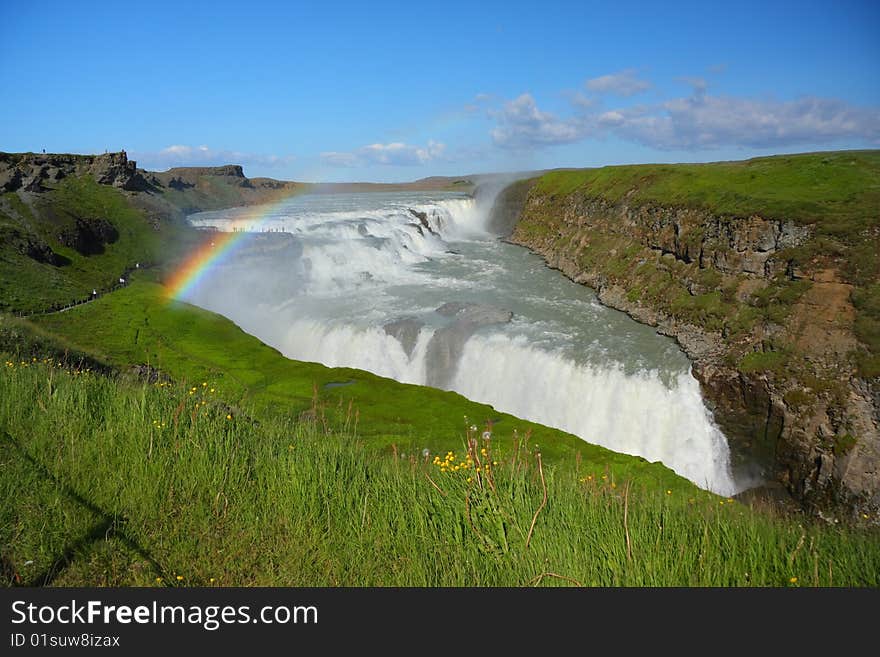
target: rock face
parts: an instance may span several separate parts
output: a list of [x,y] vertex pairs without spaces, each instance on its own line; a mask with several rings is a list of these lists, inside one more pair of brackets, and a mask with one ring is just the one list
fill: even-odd
[[61,244],[73,248],[82,255],[93,255],[103,253],[106,245],[116,242],[119,237],[118,231],[114,225],[104,218],[78,218],[73,226],[69,226],[63,229],[58,236],[58,240]]
[[397,339],[401,344],[408,358],[411,358],[420,332],[425,323],[414,317],[404,317],[385,324],[383,327],[386,333]]
[[304,184],[264,178],[247,178],[239,164],[211,167],[176,167],[163,172],[142,172],[151,192],[136,199],[148,212],[179,218],[201,211],[274,202],[298,192],[305,188]]
[[110,185],[130,191],[145,191],[149,186],[133,160],[129,160],[124,152],[99,155],[39,154],[30,153],[16,154],[0,153],[0,191],[11,192],[21,189],[34,193],[46,191],[47,185],[69,176],[79,176],[90,175],[101,184]]
[[419,230],[420,234],[424,235],[423,229],[427,230],[431,234],[436,236],[437,234],[430,224],[427,213],[422,211],[417,211],[413,209],[408,209],[409,213],[419,220],[420,225],[413,225]]
[[452,319],[451,323],[436,330],[427,346],[426,358],[427,368],[427,385],[439,388],[446,389],[450,387],[467,340],[482,326],[510,322],[513,314],[509,311],[486,305],[468,303],[448,302],[435,310],[440,315]]
[[693,371],[718,424],[729,438],[736,476],[741,480],[784,487],[805,509],[850,518],[880,511],[880,410],[877,379],[860,380],[847,355],[858,346],[853,330],[852,286],[839,279],[833,264],[813,263],[805,270],[793,254],[813,235],[811,226],[757,216],[731,217],[696,209],[611,201],[590,196],[581,190],[564,194],[542,194],[536,186],[520,204],[515,190],[506,201],[511,208],[522,207],[511,241],[532,249],[573,280],[594,287],[601,301],[676,339],[694,362]]
[[713,215],[699,210],[651,205],[631,206],[626,203],[613,204],[603,199],[576,197],[571,202],[567,215],[577,226],[580,222],[574,218],[603,217],[607,228],[620,235],[628,235],[641,244],[663,255],[669,255],[686,264],[696,263],[702,268],[711,268],[728,275],[746,274],[768,277],[784,272],[787,262],[772,258],[779,251],[802,244],[810,235],[810,227],[798,225],[791,221],[768,220],[758,216],[735,218]]
[[195,187],[198,183],[199,179],[207,176],[228,178],[233,184],[243,187],[252,187],[251,181],[244,175],[243,168],[239,165],[224,165],[213,167],[176,167],[163,172],[151,172],[147,175],[156,183],[178,188]]
[[36,235],[26,233],[13,227],[0,233],[0,242],[8,243],[18,252],[38,262],[58,266],[70,264],[68,259],[54,252],[48,244]]
[[[426,365],[426,385],[449,390],[454,377],[466,342],[480,327],[495,324],[502,324],[512,321],[512,312],[492,306],[483,304],[455,302],[446,302],[434,311],[449,322],[435,330],[426,347],[425,359]],[[402,317],[386,323],[383,327],[385,332],[400,342],[408,358],[412,358],[421,331],[425,323],[415,317]]]
[[489,215],[488,231],[505,238],[511,235],[522,213],[528,194],[535,182],[534,178],[519,180],[503,188],[496,196]]

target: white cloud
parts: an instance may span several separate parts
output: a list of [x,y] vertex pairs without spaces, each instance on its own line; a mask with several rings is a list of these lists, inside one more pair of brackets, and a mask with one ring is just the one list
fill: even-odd
[[446,148],[445,144],[429,140],[426,146],[421,147],[400,142],[395,142],[386,144],[374,143],[349,152],[338,152],[334,151],[321,153],[321,159],[327,164],[332,166],[349,167],[379,165],[402,166],[420,165],[443,158]]
[[691,86],[695,95],[700,95],[706,93],[708,87],[708,83],[706,79],[701,77],[690,77],[686,76],[678,79],[682,82]]
[[598,106],[599,102],[597,99],[589,97],[580,92],[575,92],[573,93],[568,93],[571,103],[577,108],[584,110],[590,109]]
[[194,147],[182,145],[173,145],[159,151],[159,155],[179,157],[185,157],[190,155],[195,151],[201,154],[210,151],[207,146]]
[[623,113],[619,111],[608,111],[598,115],[598,122],[599,126],[608,128],[621,125],[626,121],[626,119]]
[[643,114],[621,111],[619,120],[608,124],[612,131],[619,136],[660,149],[709,149],[724,146],[774,147],[828,142],[838,139],[863,139],[876,143],[880,142],[880,110],[854,107],[840,100],[810,97],[789,101],[763,100],[722,96],[709,96],[698,91],[690,97],[671,100]]
[[322,152],[321,155],[322,160],[327,164],[340,167],[352,167],[357,166],[359,162],[358,158],[355,154],[348,152]]
[[560,116],[541,110],[528,92],[488,113],[497,125],[489,133],[496,146],[514,149],[530,149],[581,141],[587,138],[611,135],[662,150],[703,150],[729,146],[764,148],[820,144],[846,140],[880,144],[880,107],[861,108],[837,99],[807,97],[788,101],[709,95],[705,78],[678,78],[692,87],[692,94],[649,105],[636,105],[608,108],[578,93],[569,94],[570,116]]
[[579,118],[561,119],[548,112],[541,111],[530,94],[526,93],[504,104],[501,110],[490,112],[490,116],[495,119],[498,125],[490,133],[495,144],[501,147],[516,149],[567,143],[578,141],[587,135],[589,131],[585,123]]
[[637,78],[635,69],[628,69],[615,73],[591,79],[586,82],[586,88],[590,91],[601,94],[613,94],[628,97],[649,89],[652,85],[648,82]]
[[269,167],[281,166],[289,163],[295,158],[291,156],[282,156],[213,149],[206,145],[193,146],[178,144],[174,144],[155,152],[147,151],[129,153],[131,157],[137,161],[139,166],[151,170],[162,170],[174,167],[187,166],[215,166],[227,164],[236,164]]

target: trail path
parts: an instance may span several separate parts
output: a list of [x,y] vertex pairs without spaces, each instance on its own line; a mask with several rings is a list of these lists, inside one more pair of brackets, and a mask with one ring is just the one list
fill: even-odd
[[128,283],[129,278],[132,272],[152,268],[153,264],[145,264],[143,265],[137,262],[135,266],[126,268],[118,278],[119,282],[109,288],[102,288],[99,292],[97,287],[92,289],[96,292],[86,298],[77,300],[60,307],[54,307],[44,310],[26,313],[14,313],[16,317],[27,318],[38,316],[43,316],[65,312],[73,308],[93,302],[102,297],[125,287]]

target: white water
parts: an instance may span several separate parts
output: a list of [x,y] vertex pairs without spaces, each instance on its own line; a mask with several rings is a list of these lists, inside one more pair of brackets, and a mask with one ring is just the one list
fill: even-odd
[[[460,195],[433,193],[371,194],[301,196],[274,210],[262,227],[287,231],[245,239],[238,253],[193,291],[188,300],[225,315],[290,358],[363,369],[404,382],[448,388],[502,411],[568,431],[596,444],[663,463],[703,487],[727,495],[739,490],[731,476],[727,443],[704,404],[686,358],[671,340],[600,304],[590,290],[569,281],[523,249],[500,242],[486,231],[488,205]],[[192,215],[194,223],[229,228],[243,212],[232,210]],[[437,309],[447,303],[474,304],[457,315],[437,313]],[[408,331],[385,330],[387,323],[405,318]],[[423,221],[409,210],[425,214]]]

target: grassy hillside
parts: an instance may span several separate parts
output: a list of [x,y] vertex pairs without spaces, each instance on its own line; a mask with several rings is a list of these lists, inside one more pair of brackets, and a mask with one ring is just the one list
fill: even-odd
[[[16,191],[0,195],[0,310],[33,312],[88,297],[94,289],[105,291],[115,286],[121,274],[139,263],[146,265],[170,257],[186,248],[189,231],[174,222],[150,223],[142,211],[133,206],[125,192],[113,187],[99,184],[92,177],[68,177],[59,182],[55,188],[38,195],[28,195],[29,205]],[[104,220],[116,231],[106,241],[94,240],[72,245],[73,238],[82,234],[77,221]],[[43,250],[35,256],[28,252],[29,245],[38,246]],[[72,238],[61,241],[64,234]]]
[[567,194],[579,189],[588,189],[590,193],[616,202],[626,197],[631,202],[703,208],[716,213],[740,216],[758,215],[807,223],[818,223],[826,234],[847,236],[877,225],[880,205],[880,151],[846,151],[764,157],[741,161],[698,164],[658,164],[611,166],[594,169],[558,171],[547,173],[539,179],[538,188],[544,194]]
[[880,543],[876,533],[806,524],[760,514],[738,503],[685,486],[662,488],[587,460],[570,458],[548,465],[527,440],[484,442],[459,430],[454,447],[424,456],[381,453],[364,447],[365,438],[351,425],[263,414],[251,407],[232,412],[226,390],[161,382],[150,384],[100,376],[50,360],[22,360],[2,353],[0,375],[0,541],[3,585],[162,586],[288,585],[293,586],[869,586],[880,586]]

